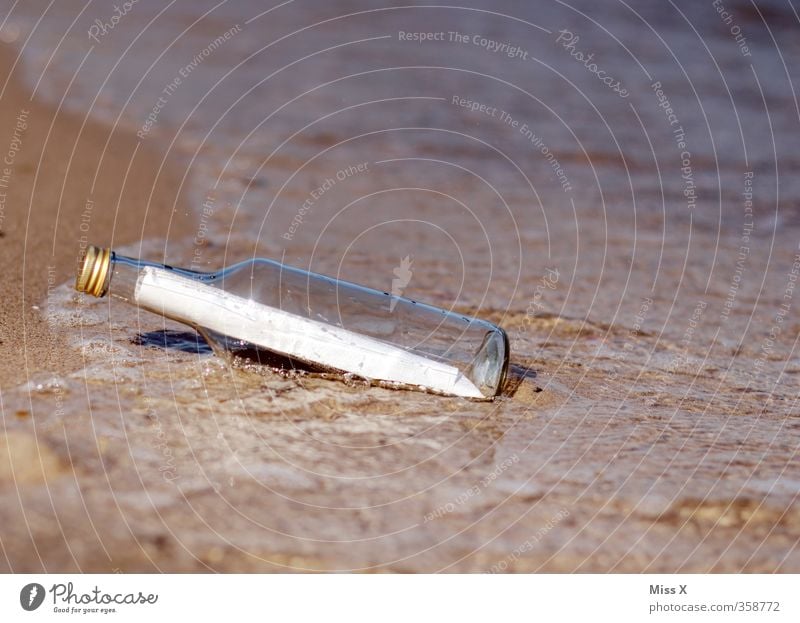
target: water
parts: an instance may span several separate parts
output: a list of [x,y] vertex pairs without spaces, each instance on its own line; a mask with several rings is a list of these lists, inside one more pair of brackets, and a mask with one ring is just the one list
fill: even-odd
[[[142,134],[141,142],[162,144],[186,171],[197,226],[195,234],[169,244],[169,261],[210,269],[261,255],[389,292],[407,256],[403,295],[497,322],[510,332],[514,380],[507,394],[490,405],[228,366],[159,318],[72,293],[68,283],[55,290],[46,308],[85,357],[86,369],[56,380],[43,377],[4,397],[5,411],[31,412],[40,442],[76,471],[48,481],[49,494],[62,501],[82,490],[82,504],[58,502],[64,537],[54,536],[49,560],[60,568],[274,570],[299,569],[490,570],[797,570],[797,353],[797,301],[781,316],[798,244],[797,108],[797,17],[780,2],[763,4],[770,33],[748,3],[727,2],[748,44],[749,57],[710,3],[597,6],[593,3],[468,3],[460,8],[389,8],[370,2],[213,3],[140,2],[95,42],[86,34],[95,20],[109,21],[113,9],[54,5],[37,25],[45,3],[28,2],[11,13],[39,97]],[[160,260],[164,244],[148,240],[126,251]],[[401,33],[443,33],[441,40],[409,41]],[[599,70],[627,91],[627,97],[600,80]],[[44,493],[29,504],[46,510]]]

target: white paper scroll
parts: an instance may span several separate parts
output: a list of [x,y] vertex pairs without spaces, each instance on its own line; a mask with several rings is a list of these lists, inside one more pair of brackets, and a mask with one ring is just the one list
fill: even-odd
[[403,349],[338,327],[288,313],[224,291],[164,269],[146,267],[141,271],[134,295],[138,304],[178,320],[214,331],[302,361],[320,364],[372,379],[424,386],[437,391],[460,396],[482,398],[480,390],[455,367],[414,354]]

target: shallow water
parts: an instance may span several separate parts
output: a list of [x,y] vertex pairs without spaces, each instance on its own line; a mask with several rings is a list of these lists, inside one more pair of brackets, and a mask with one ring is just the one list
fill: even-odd
[[[62,284],[44,304],[44,311],[85,357],[85,369],[59,379],[44,375],[1,397],[7,434],[16,435],[14,464],[38,453],[42,462],[22,494],[24,514],[5,522],[22,544],[7,554],[14,570],[284,570],[293,569],[678,571],[798,570],[798,328],[794,265],[800,240],[796,91],[800,19],[782,3],[727,3],[752,52],[747,57],[709,2],[635,5],[470,3],[461,8],[387,8],[363,2],[277,4],[273,10],[247,3],[168,5],[142,0],[97,42],[86,35],[94,19],[111,19],[107,7],[87,7],[52,6],[31,2],[11,13],[40,97],[142,133],[142,141],[162,143],[185,168],[198,224],[195,237],[170,241],[165,254],[170,263],[210,268],[262,255],[387,291],[404,257],[414,258],[404,295],[500,323],[511,336],[513,378],[504,396],[487,404],[228,365],[173,324],[115,303],[89,300]],[[164,241],[146,241],[120,251],[157,260],[165,257]],[[625,86],[627,98],[603,83],[577,52]],[[400,32],[443,32],[444,41],[400,41]],[[514,57],[492,49],[490,41],[518,47]],[[39,557],[30,555],[28,534],[34,535]]]

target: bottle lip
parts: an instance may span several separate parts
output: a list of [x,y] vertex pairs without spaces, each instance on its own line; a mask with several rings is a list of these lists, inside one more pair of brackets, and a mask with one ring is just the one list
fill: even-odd
[[111,255],[110,249],[105,249],[95,246],[88,246],[80,262],[75,285],[76,291],[83,292],[98,297],[104,296],[107,290]]

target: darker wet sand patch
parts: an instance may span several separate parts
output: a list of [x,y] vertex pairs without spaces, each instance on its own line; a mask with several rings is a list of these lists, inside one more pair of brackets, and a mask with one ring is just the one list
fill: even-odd
[[757,525],[763,525],[770,529],[783,525],[796,525],[800,518],[800,512],[792,508],[788,509],[771,505],[768,501],[745,498],[735,498],[728,500],[718,500],[686,499],[675,502],[667,511],[656,518],[657,521],[678,524],[686,523],[706,528],[753,528]]

